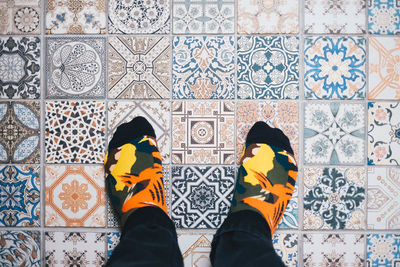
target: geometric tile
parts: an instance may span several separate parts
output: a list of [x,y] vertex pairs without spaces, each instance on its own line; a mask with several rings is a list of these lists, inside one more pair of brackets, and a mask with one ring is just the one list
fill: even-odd
[[286,208],[282,218],[278,226],[279,229],[293,229],[298,228],[298,185],[296,185],[292,197],[289,202]]
[[307,0],[305,3],[304,17],[305,15],[305,33],[318,33],[337,34],[360,33],[366,33],[366,28],[365,18],[366,16],[366,0],[347,0],[343,1],[333,0]]
[[230,101],[176,101],[172,103],[172,162],[178,164],[233,164],[235,155],[234,146],[234,103]]
[[235,168],[226,166],[193,166],[188,167],[180,166],[172,166],[172,210],[171,217],[177,228],[218,228],[226,218],[231,205],[231,201],[235,183]]
[[109,90],[108,95],[111,98],[170,98],[171,75],[170,60],[171,54],[170,41],[169,37],[134,37],[117,36],[109,38],[108,55],[108,86]]
[[298,33],[299,29],[299,15],[298,17],[299,2],[301,3],[304,1],[294,0],[264,1],[248,0],[240,0],[238,3],[238,32],[242,34],[252,34],[275,33]]
[[41,15],[40,4],[41,0],[37,0],[19,1],[20,0],[13,1],[1,0],[0,3],[0,34],[22,34],[27,35],[40,33],[40,19]]
[[234,40],[233,36],[214,36],[210,37],[204,36],[176,36],[173,41],[173,98],[178,99],[233,99],[235,94],[234,89],[234,75],[235,71],[234,56]]
[[39,267],[41,266],[40,235],[40,231],[14,231],[2,230],[0,233],[0,242],[1,246],[0,255],[0,261],[2,264],[2,266],[22,266]]
[[76,166],[54,165],[47,165],[45,170],[46,202],[46,210],[45,226],[104,227],[105,225],[105,200],[104,177],[103,166]]
[[45,137],[46,163],[87,163],[91,164],[98,163],[103,163],[104,151],[105,119],[105,106],[104,102],[88,101],[46,101]]
[[299,41],[298,37],[292,36],[240,36],[238,40],[238,62],[238,98],[245,99],[297,99],[299,88]]
[[41,90],[40,85],[40,55],[41,45],[39,37],[0,37],[0,98],[19,99],[39,99]]
[[305,104],[304,121],[304,163],[309,164],[335,164],[348,165],[353,164],[360,165],[364,162],[365,118],[365,109],[363,104],[354,103],[350,104],[346,104],[337,102],[327,103],[319,103],[311,102]]
[[40,225],[40,177],[40,166],[6,166],[2,165],[0,168],[0,226],[26,226],[31,227]]
[[393,35],[395,34],[399,34],[400,30],[400,2],[397,0],[369,0],[368,7],[369,5],[368,14],[368,23],[369,33],[374,34],[389,34]]
[[173,30],[175,34],[193,33],[234,33],[234,20],[235,12],[233,0],[197,0],[191,1],[173,0]]
[[107,234],[107,259],[110,258],[111,255],[115,247],[119,244],[120,238],[120,232],[110,232],[108,233]]
[[379,266],[396,267],[400,266],[400,234],[367,234],[367,262],[368,266],[372,267]]
[[377,99],[400,100],[400,71],[398,67],[400,63],[400,38],[384,37],[369,37],[369,90],[368,99]]
[[290,234],[284,233],[275,233],[273,236],[273,245],[275,250],[278,255],[282,260],[286,266],[297,266],[298,262],[298,235],[289,233]]
[[45,232],[45,262],[46,266],[52,266],[56,267],[61,266],[102,266],[106,260],[106,233],[68,232]]
[[318,37],[305,37],[304,77],[305,95],[306,99],[365,99],[366,77],[365,69],[366,63],[366,40],[362,37],[353,37],[349,36],[333,37],[320,36]]
[[106,39],[102,37],[54,37],[45,39],[45,79],[47,80],[45,92],[46,98],[92,98],[105,98],[106,78]]
[[46,34],[106,34],[106,11],[105,0],[92,1],[90,0],[48,0],[46,7]]
[[0,102],[0,163],[34,164],[40,163],[40,102]]
[[364,168],[306,168],[304,171],[304,229],[365,229],[366,221],[366,196],[365,192],[366,174]]
[[400,229],[400,207],[399,203],[400,189],[400,168],[376,168],[368,167],[368,190],[367,219],[368,229],[386,229],[384,230]]
[[115,210],[113,209],[108,196],[107,198],[106,196],[106,200],[107,218],[107,227],[112,228],[119,228],[119,225],[118,216]]
[[208,267],[212,265],[209,258],[211,250],[211,243],[213,239],[213,235],[209,233],[190,233],[184,232],[186,233],[178,233],[178,242],[183,258],[184,266],[188,266]]
[[400,102],[368,102],[368,165],[400,165]]

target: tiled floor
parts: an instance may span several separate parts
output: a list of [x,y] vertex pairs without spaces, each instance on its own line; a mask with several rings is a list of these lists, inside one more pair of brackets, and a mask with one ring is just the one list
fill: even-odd
[[273,240],[275,249],[288,266],[400,266],[400,36],[400,1],[396,0],[195,0],[108,0],[0,0],[0,164],[0,266],[72,266],[99,266],[106,260],[119,240],[118,223],[110,210],[104,189],[102,162],[107,144],[118,125],[140,115],[146,117],[155,128],[164,164],[164,174],[169,213],[178,228],[178,239],[186,266],[210,266],[208,256],[213,234],[227,215],[235,180],[236,165],[247,133],[253,123],[260,120],[282,129],[291,141],[300,169],[297,188]]

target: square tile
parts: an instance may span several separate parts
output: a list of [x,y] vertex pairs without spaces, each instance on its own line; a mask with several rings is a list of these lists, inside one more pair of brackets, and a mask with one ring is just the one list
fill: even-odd
[[365,191],[366,183],[366,172],[364,168],[305,168],[304,173],[304,197],[303,201],[304,213],[304,229],[365,229],[366,223],[366,195]]
[[400,102],[368,102],[368,165],[400,165]]
[[119,244],[120,240],[120,232],[111,232],[107,233],[107,259],[109,259],[115,247]]
[[41,63],[40,56],[41,46],[39,37],[10,37],[2,36],[0,39],[0,98],[19,99],[39,99],[41,90],[40,85],[40,80],[41,74],[40,67]]
[[392,35],[400,33],[400,2],[397,0],[369,0],[368,19],[368,23],[369,33],[374,34],[387,34]]
[[186,233],[178,233],[178,244],[180,248],[183,257],[184,265],[185,266],[211,267],[211,263],[209,258],[211,250],[211,243],[214,236],[210,233],[201,233],[197,234],[184,232]]
[[31,227],[36,226],[40,226],[40,177],[40,166],[6,166],[2,165],[0,169],[0,226],[26,226]]
[[276,252],[286,266],[297,266],[298,264],[298,235],[296,234],[280,233],[275,233],[273,237],[273,245],[275,249]]
[[111,203],[108,197],[106,197],[106,201],[107,217],[107,227],[112,228],[119,228],[119,225],[120,223],[118,219],[118,216],[115,211],[112,207]]
[[400,168],[368,167],[368,188],[367,192],[368,196],[367,210],[368,218],[367,216],[368,229],[386,229],[384,230],[400,229],[400,208],[399,204],[400,186]]
[[334,0],[306,0],[305,3],[304,13],[305,19],[305,33],[324,33],[335,34],[358,33],[366,33],[366,25],[365,21],[366,17],[366,0],[348,0],[344,1]]
[[171,217],[177,228],[219,228],[225,219],[230,209],[233,192],[235,184],[235,168],[226,166],[216,166],[218,167],[206,166],[202,167],[196,166],[191,167],[177,166],[172,166],[172,181],[171,185],[172,189],[172,208]]
[[108,13],[109,33],[138,34],[150,34],[154,33],[159,34],[170,33],[170,1],[166,0],[156,0],[158,1],[150,0],[141,1],[129,0],[108,0]]
[[238,98],[245,99],[298,99],[299,83],[299,41],[297,36],[239,36],[237,48],[238,50],[237,60],[238,68]]
[[395,267],[399,266],[400,260],[400,234],[367,234],[367,262],[368,266],[374,267],[383,266],[391,267]]
[[86,164],[103,163],[103,159],[105,152],[104,144],[105,128],[105,106],[104,102],[86,101],[46,101],[45,139],[46,163],[81,163]]
[[45,262],[46,266],[102,266],[106,261],[106,233],[69,232],[45,232]]
[[108,56],[108,96],[111,98],[169,98],[171,85],[171,68],[170,64],[171,56],[170,37],[138,37],[134,36],[128,37],[122,36],[109,37]]
[[334,102],[328,103],[321,103],[310,102],[305,103],[304,120],[304,164],[315,164],[350,165],[355,164],[360,165],[364,163],[365,121],[365,109],[363,104],[353,103],[351,104]]
[[32,164],[36,164],[40,163],[40,104],[38,101],[32,102],[20,102],[15,101],[11,102],[0,102],[0,163]]
[[45,53],[46,89],[45,88],[46,98],[75,98],[79,99],[86,98],[105,98],[106,76],[106,39],[101,37],[56,37],[45,39]]
[[233,99],[235,95],[234,90],[234,75],[235,71],[234,58],[234,40],[233,36],[175,36],[173,42],[173,98],[178,99]]
[[238,32],[242,34],[254,34],[277,33],[298,33],[299,29],[299,17],[298,12],[299,4],[299,0],[262,1],[254,0],[240,0],[238,3]]
[[235,15],[234,0],[197,0],[193,1],[173,0],[173,31],[175,34],[214,33],[234,33],[234,19]]
[[2,230],[0,233],[1,250],[0,251],[0,261],[3,266],[24,266],[41,267],[40,237],[40,231],[14,231]]
[[292,197],[289,202],[286,208],[282,218],[278,226],[278,229],[297,229],[299,224],[298,223],[298,183],[295,187]]
[[95,1],[87,0],[48,0],[46,7],[46,34],[106,34],[106,0],[99,0]]
[[362,37],[355,37],[347,36],[335,37],[320,36],[316,37],[305,37],[304,74],[304,84],[305,98],[310,99],[338,99],[342,100],[349,99],[364,99],[366,89],[366,40]]
[[400,86],[399,81],[400,77],[400,73],[397,67],[400,62],[400,38],[384,37],[369,37],[369,90],[368,99],[377,99],[400,100]]
[[1,17],[0,33],[1,35],[6,34],[22,34],[27,35],[40,33],[40,19],[41,15],[40,4],[40,0],[16,0],[12,1],[4,0],[0,0],[0,19]]
[[230,101],[186,101],[175,101],[172,105],[172,162],[178,164],[233,164],[235,155],[234,142],[234,103]]

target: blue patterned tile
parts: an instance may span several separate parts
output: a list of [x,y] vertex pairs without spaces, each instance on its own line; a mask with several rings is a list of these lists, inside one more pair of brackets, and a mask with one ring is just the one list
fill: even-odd
[[368,267],[396,267],[400,266],[400,234],[367,234],[367,261]]
[[369,0],[369,8],[368,13],[369,17],[368,20],[368,24],[369,32],[373,34],[400,34],[400,1],[396,0]]
[[0,231],[0,243],[1,247],[0,252],[0,262],[2,266],[22,266],[39,267],[41,266],[40,253],[40,231]]
[[120,238],[120,232],[109,232],[107,235],[107,258],[111,258],[110,257],[115,247],[119,244]]
[[288,204],[281,220],[278,226],[279,229],[294,229],[298,228],[298,185],[296,185],[291,199]]
[[275,233],[273,237],[273,245],[275,250],[278,255],[282,260],[286,266],[297,266],[298,264],[298,238],[297,234],[279,233]]

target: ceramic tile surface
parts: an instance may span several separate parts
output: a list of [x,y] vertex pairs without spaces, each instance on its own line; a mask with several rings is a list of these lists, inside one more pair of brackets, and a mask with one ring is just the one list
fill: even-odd
[[184,264],[185,266],[202,267],[210,267],[211,263],[209,257],[211,250],[211,243],[214,235],[205,233],[201,234],[178,234],[178,242],[183,258]]
[[25,35],[38,34],[40,33],[40,21],[41,17],[40,4],[40,0],[1,0],[0,3],[0,34],[21,34]]
[[2,264],[2,266],[24,266],[41,267],[41,260],[40,253],[41,255],[40,235],[40,231],[22,231],[2,230],[0,233],[1,246],[0,255],[0,261]]
[[115,247],[119,244],[120,238],[120,232],[109,232],[107,235],[107,258],[111,258],[110,257]]
[[372,267],[379,266],[391,266],[395,267],[399,266],[400,260],[400,234],[369,234],[367,237],[367,264]]
[[281,220],[278,226],[278,228],[285,229],[294,229],[298,228],[299,223],[298,222],[298,212],[299,214],[298,207],[299,200],[298,193],[298,184],[297,184],[294,191],[291,199],[288,204]]
[[297,266],[298,264],[298,238],[297,234],[281,233],[276,233],[273,237],[273,245],[277,254],[282,258],[282,260],[286,266]]
[[368,23],[369,33],[376,34],[390,34],[388,35],[397,34],[400,32],[400,2],[397,0],[369,0],[368,19]]

